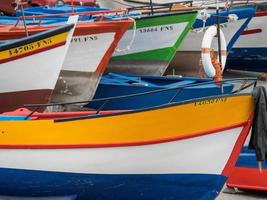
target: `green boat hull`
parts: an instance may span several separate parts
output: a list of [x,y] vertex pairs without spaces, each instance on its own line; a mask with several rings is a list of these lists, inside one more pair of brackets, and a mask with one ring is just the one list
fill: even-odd
[[180,45],[188,33],[194,22],[197,15],[197,12],[181,12],[177,13],[173,13],[155,14],[157,15],[143,17],[135,20],[135,25],[129,28],[129,29],[121,40],[115,53],[114,53],[107,69],[108,72],[128,73],[140,75],[163,75]]

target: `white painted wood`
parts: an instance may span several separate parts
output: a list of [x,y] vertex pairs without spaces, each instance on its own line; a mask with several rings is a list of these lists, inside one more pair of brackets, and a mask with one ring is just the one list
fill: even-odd
[[57,47],[38,53],[21,58],[0,64],[0,93],[11,92],[32,90],[47,89],[54,89],[55,85],[64,61],[66,53],[70,44],[70,43],[74,28],[68,34],[67,39],[65,45]]
[[118,45],[118,49],[124,49],[128,46],[129,46],[131,40],[134,38],[133,42],[129,50],[121,51],[117,51],[112,55],[115,56],[119,56],[129,54],[137,53],[154,50],[171,47],[175,45],[176,42],[183,32],[188,23],[186,22],[182,22],[184,23],[171,24],[152,26],[141,28],[136,29],[136,33],[134,37],[134,30],[128,30],[124,35],[120,41]]
[[247,28],[247,30],[259,29],[263,29],[261,33],[250,34],[246,35],[241,35],[238,39],[234,46],[234,48],[260,48],[264,47],[267,48],[267,38],[266,40],[267,32],[267,16],[263,16],[259,17],[253,17]]
[[111,32],[107,33],[103,33],[87,35],[74,36],[72,39],[66,58],[63,65],[63,70],[69,71],[90,72],[95,72],[100,63],[108,49],[111,45],[115,39],[115,32]]
[[148,145],[123,147],[103,148],[59,149],[42,150],[32,149],[0,149],[0,168],[7,168],[26,169],[52,171],[89,173],[110,174],[151,174],[174,173],[194,173],[217,174],[221,174],[224,167],[240,134],[242,127],[241,127],[197,137],[170,142]]
[[[191,30],[178,50],[179,51],[201,51],[201,43],[205,32],[198,32],[201,28],[199,29]],[[222,24],[222,28],[221,29],[225,36],[226,42],[228,45],[230,41],[236,33],[245,22],[248,19],[243,19],[235,22],[230,23],[226,23]],[[212,44],[211,48],[218,49],[217,47],[217,43],[216,39],[215,39]]]

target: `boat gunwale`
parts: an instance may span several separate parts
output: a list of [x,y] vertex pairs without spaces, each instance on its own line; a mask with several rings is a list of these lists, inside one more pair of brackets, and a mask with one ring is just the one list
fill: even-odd
[[[165,12],[155,13],[150,15],[148,14],[144,14],[133,16],[130,15],[132,14],[128,14],[128,17],[130,17],[136,20],[148,19],[161,17],[165,17],[177,15],[194,14],[195,14],[198,12],[194,10],[191,11],[181,11]],[[177,20],[179,20],[178,18]]]
[[[206,97],[202,97],[189,100],[185,100],[180,102],[172,102],[167,104],[155,106],[147,108],[132,110],[123,111],[119,112],[101,115],[96,113],[96,114],[91,115],[87,116],[81,116],[69,117],[57,119],[53,119],[54,122],[57,123],[71,121],[82,120],[99,118],[115,116],[120,115],[126,115],[135,113],[146,112],[156,110],[158,110],[170,107],[179,106],[188,104],[196,102],[203,101],[209,99],[214,99],[230,97],[247,96],[251,96],[251,93],[240,93],[238,94],[227,94],[212,96]],[[46,120],[48,119],[43,119]]]
[[[164,17],[176,15],[192,14],[196,14],[198,11],[194,9],[190,10],[182,11],[162,12],[150,14],[142,14],[142,13],[138,15],[131,14],[130,12],[126,13],[120,18],[116,18],[116,14],[114,18],[111,14],[111,19],[114,19],[114,21],[120,20],[124,20],[128,18],[128,17],[132,18],[136,20],[147,19],[151,18]],[[93,16],[98,15],[92,12],[94,14],[92,14],[89,12],[74,12],[74,14],[82,16]],[[33,17],[38,18],[43,18],[44,16],[48,18],[48,20],[50,16],[53,16],[53,14],[45,14],[43,15],[37,15]],[[62,17],[65,17],[73,15],[73,13],[60,13],[59,16],[62,15]],[[94,22],[99,22],[103,21],[110,22],[109,20],[99,20],[101,21],[96,21]],[[81,20],[77,21],[80,22],[78,23],[87,21]],[[32,18],[32,16],[26,16],[26,18]],[[105,11],[104,13],[100,13],[104,16],[105,16]],[[109,10],[106,10],[107,14],[108,14]],[[122,11],[124,11],[123,9]]]
[[[149,140],[143,140],[131,142],[124,142],[102,143],[97,143],[67,144],[14,144],[16,145],[8,144],[0,144],[0,150],[3,149],[75,149],[96,148],[110,148],[131,147],[142,146],[151,145],[155,145],[164,143],[175,142],[182,140],[191,139],[198,137],[214,134],[231,129],[242,128],[242,130],[248,125],[251,120],[253,116],[254,112],[252,112],[247,120],[238,123],[232,124],[225,126],[211,129],[203,131],[193,132],[183,135],[179,136],[165,137]],[[15,121],[18,122],[20,121]]]
[[[219,84],[232,81],[233,82],[243,81],[243,82],[247,83],[247,81],[251,81],[251,83],[247,85],[246,84],[242,85],[236,90],[231,92],[231,94],[222,94],[214,96],[210,96],[197,98],[196,99],[186,100],[179,102],[174,102],[170,101],[169,103],[162,105],[154,106],[152,107],[133,110],[129,110],[121,112],[111,114],[99,115],[99,113],[102,109],[103,106],[100,107],[100,109],[96,110],[96,114],[93,115],[95,116],[84,116],[56,119],[53,120],[56,122],[84,119],[100,117],[104,117],[116,115],[120,114],[124,114],[151,110],[177,105],[189,103],[196,101],[215,98],[222,97],[241,96],[244,95],[246,96],[251,95],[252,91],[251,92],[241,93],[235,94],[238,92],[242,91],[247,88],[252,87],[252,90],[256,87],[258,78],[233,78],[231,79],[226,79],[219,81],[208,81],[208,82],[192,84],[180,86],[173,88],[166,88],[135,94],[105,98],[101,99],[95,99],[88,101],[84,101],[64,103],[59,103],[37,104],[26,104],[23,106],[27,107],[36,108],[24,119],[28,119],[36,111],[41,107],[59,106],[78,104],[83,104],[92,102],[105,101],[116,99],[120,99],[129,97],[142,96],[146,95],[147,94],[156,93],[164,91],[179,90],[182,90],[189,87],[203,85],[207,85],[212,83],[215,84]],[[175,93],[179,93],[179,91],[178,92]]]
[[13,40],[9,42],[7,42],[2,45],[0,45],[0,52],[3,51],[13,48],[15,48],[24,45],[34,42],[36,42],[49,37],[53,37],[54,36],[68,31],[75,26],[73,25],[75,24],[69,24],[61,26],[49,30],[32,35],[28,37],[21,38],[16,40]]

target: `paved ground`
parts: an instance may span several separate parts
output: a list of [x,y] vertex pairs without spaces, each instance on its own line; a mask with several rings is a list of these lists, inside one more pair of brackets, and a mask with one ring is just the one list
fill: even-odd
[[221,192],[217,198],[215,199],[218,200],[266,200],[267,198],[267,193],[261,193],[253,192],[255,193],[249,192],[245,192],[236,190],[235,192],[231,191],[229,192],[228,188],[225,187]]

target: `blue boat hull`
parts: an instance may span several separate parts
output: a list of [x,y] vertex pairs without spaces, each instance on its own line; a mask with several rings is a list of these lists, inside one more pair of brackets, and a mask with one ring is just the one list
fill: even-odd
[[[145,108],[167,104],[171,102],[176,102],[215,95],[221,94],[222,92],[221,88],[212,83],[206,85],[202,85],[189,87],[179,89],[179,87],[185,86],[189,84],[195,84],[199,83],[210,82],[212,79],[188,78],[176,78],[153,76],[144,76],[139,78],[125,75],[126,80],[129,76],[129,81],[133,80],[133,82],[141,78],[140,84],[144,84],[148,83],[148,86],[122,82],[113,83],[114,79],[116,82],[116,77],[109,79],[102,78],[95,94],[94,99],[99,99],[103,98],[116,97],[128,95],[140,94],[157,90],[161,90],[162,91],[150,93],[143,95],[134,96],[123,98],[118,98],[107,101],[102,109],[113,110],[128,110]],[[89,103],[86,107],[97,109],[101,107],[105,101],[95,101]],[[233,84],[224,84],[223,90],[225,94],[230,93],[233,88]],[[119,75],[118,74],[119,78],[124,77],[124,75]]]
[[[53,7],[41,6],[37,7],[33,7],[25,8],[24,11],[24,15],[30,16],[35,15],[53,14],[66,13],[70,13],[72,12],[72,8],[71,5],[65,4],[61,5],[58,5]],[[87,6],[74,6],[73,9],[74,12],[90,12],[104,10],[109,10],[107,9],[102,8]],[[16,16],[20,16],[22,15],[21,10],[16,10]]]
[[[207,88],[201,87],[203,88],[188,88],[179,93],[175,90],[162,91],[157,93],[153,93],[141,96],[130,97],[118,99],[111,100],[105,104],[103,109],[112,110],[129,110],[150,107],[158,106],[169,103],[170,101],[175,102],[208,96],[216,95],[221,94],[221,90],[218,88]],[[120,88],[106,85],[99,85],[96,94],[94,98],[95,99],[105,98],[113,96],[119,96],[129,94],[136,94],[151,91],[154,89],[144,88],[144,89],[133,87],[134,88],[125,87],[121,86]],[[88,107],[98,109],[105,101],[100,101],[98,102],[92,102],[88,104]],[[230,87],[225,88],[225,93],[228,93],[233,89]],[[175,97],[176,93],[179,94]]]
[[0,168],[0,195],[13,196],[39,197],[60,196],[75,196],[77,200],[126,200],[154,200],[195,199],[212,200],[217,196],[224,184],[226,179],[225,177],[218,175],[196,174],[168,174],[146,175],[111,175],[89,174],[50,172]]
[[[20,18],[20,21],[19,19],[19,17],[9,16],[0,16],[0,25],[15,25],[17,22],[19,26],[23,26],[24,25],[22,20]],[[43,20],[42,21],[42,25],[60,24],[65,24],[68,18],[66,17],[59,17],[55,18],[49,17],[51,18],[47,18]],[[39,20],[37,19],[25,19],[26,24],[29,25],[37,25],[39,24]]]
[[229,55],[227,59],[227,68],[237,70],[253,71],[260,72],[267,72],[267,47],[265,48],[234,48],[231,50]]

